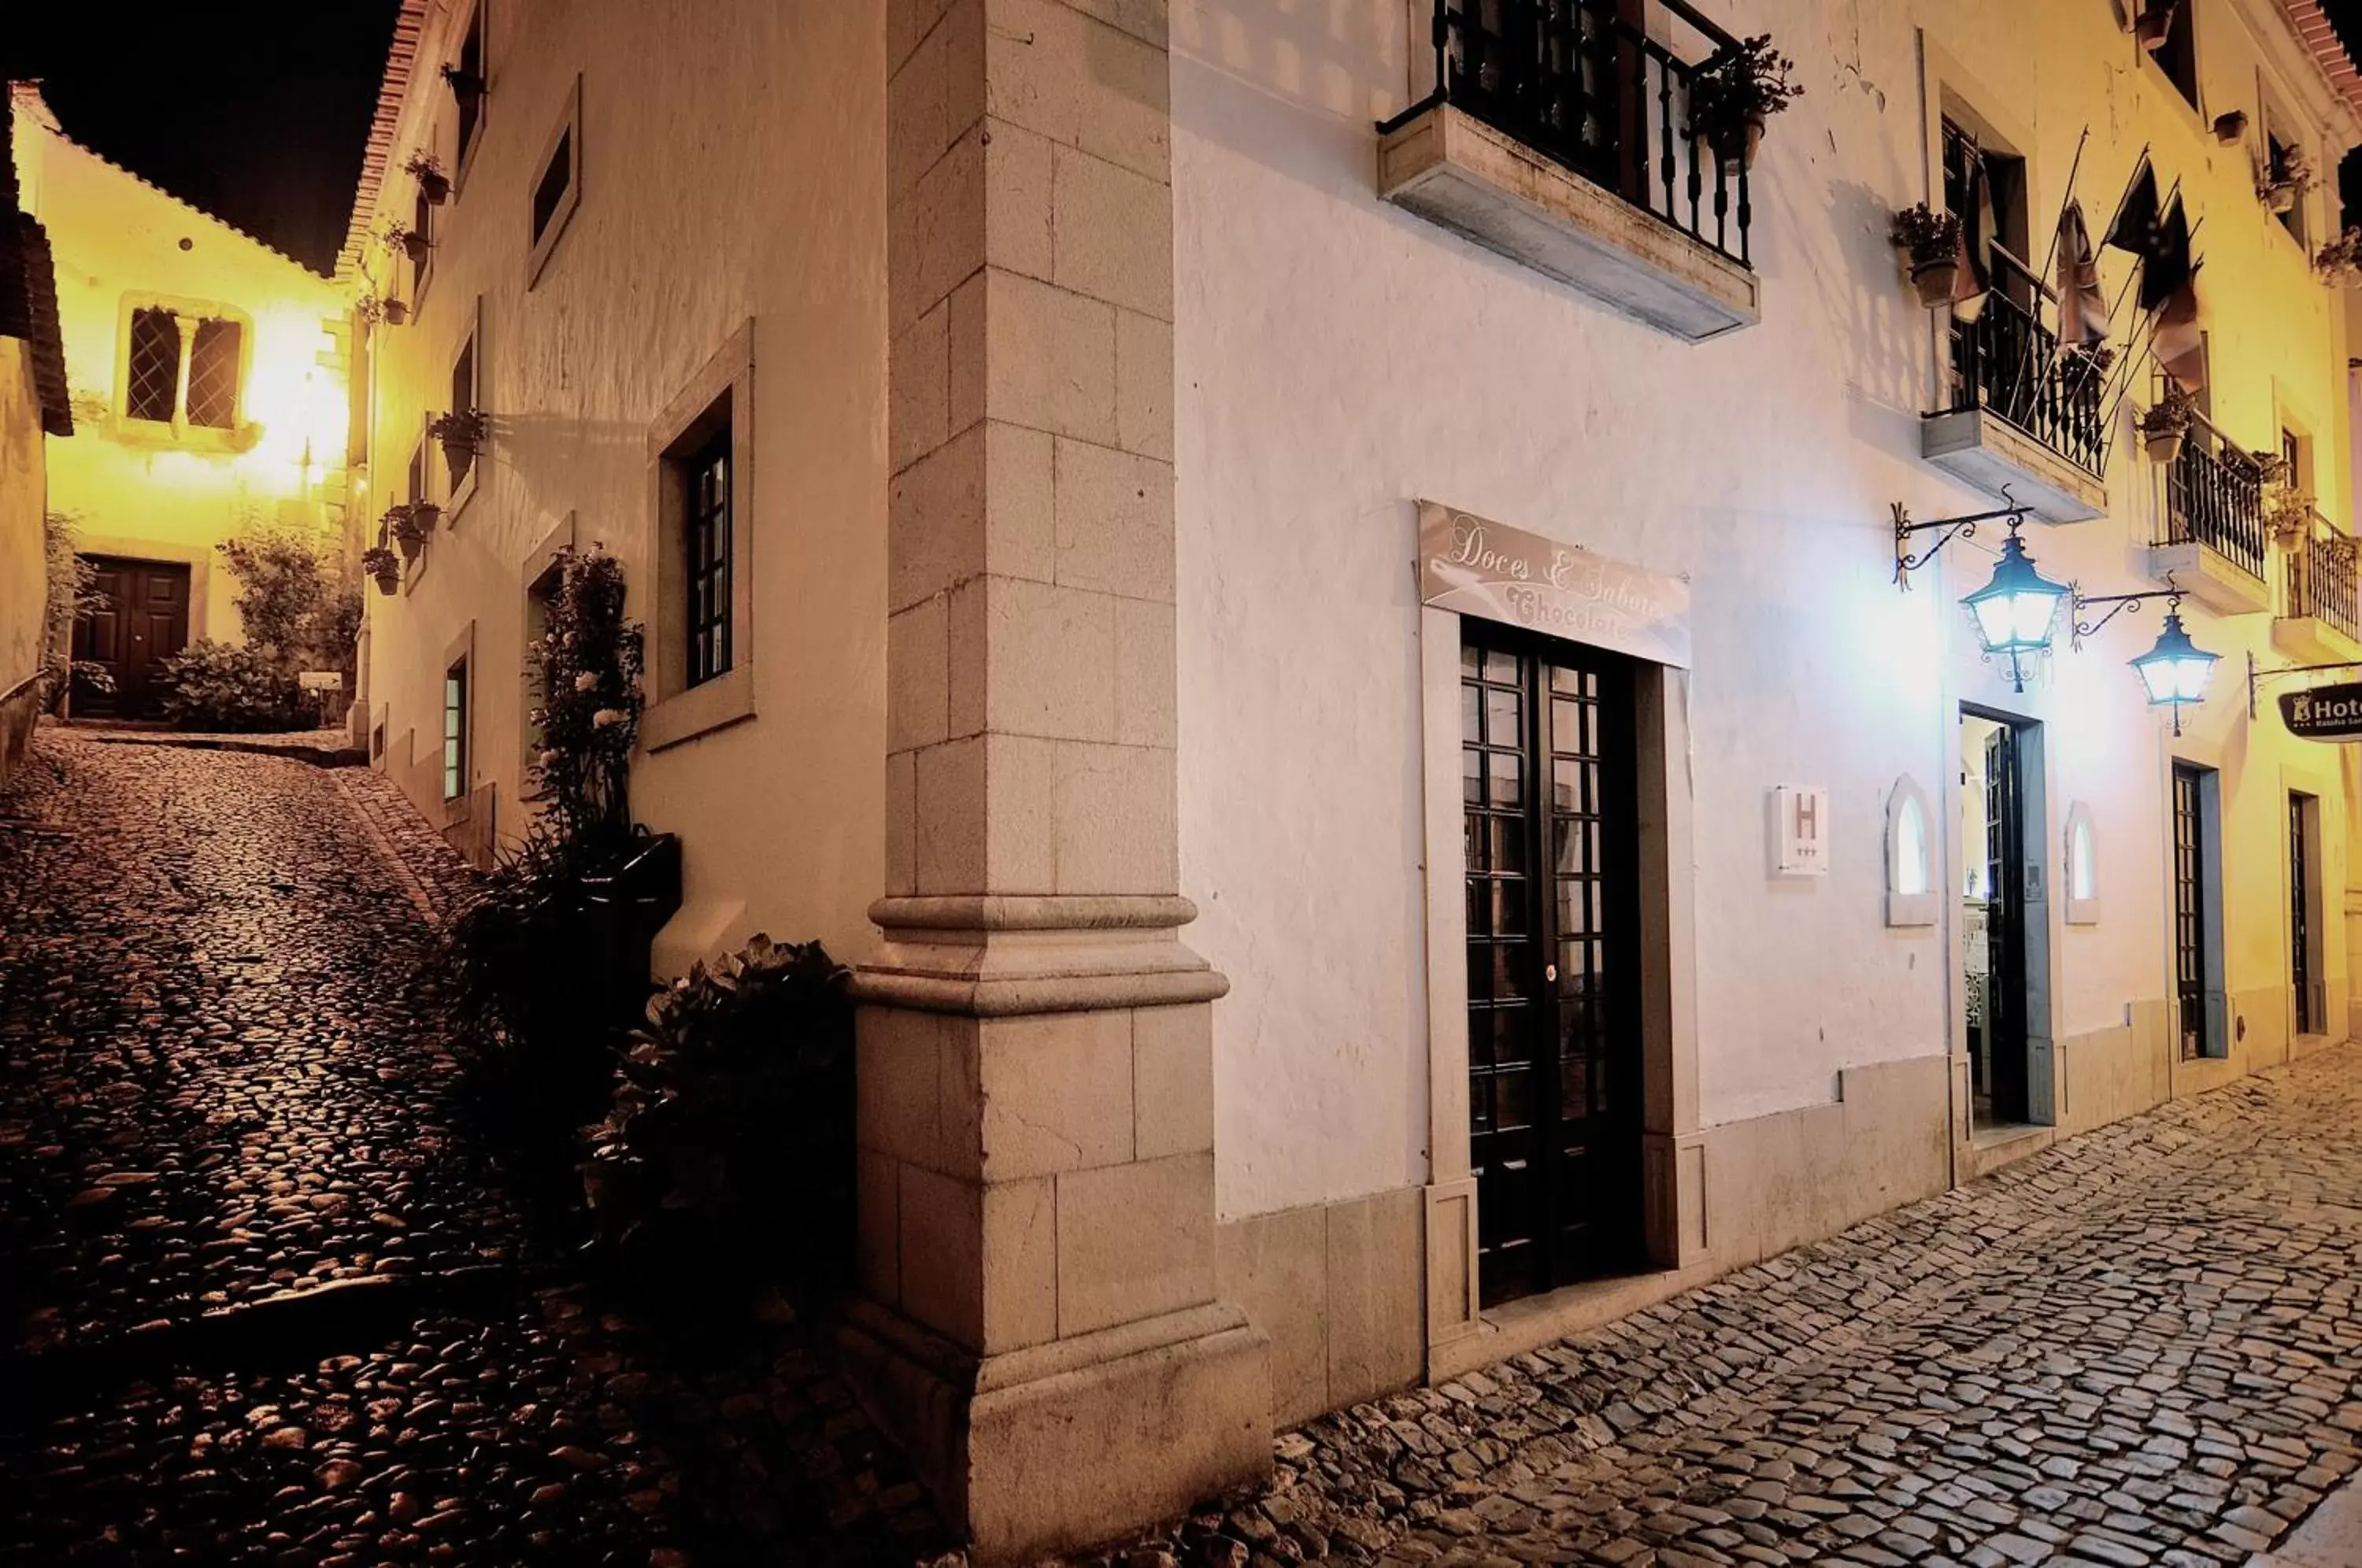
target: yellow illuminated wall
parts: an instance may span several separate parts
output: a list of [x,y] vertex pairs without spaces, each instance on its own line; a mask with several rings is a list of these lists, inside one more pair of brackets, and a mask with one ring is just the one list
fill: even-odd
[[[54,248],[60,316],[77,434],[48,442],[50,507],[77,515],[84,552],[191,565],[190,638],[240,639],[234,590],[215,545],[261,521],[312,532],[325,556],[344,559],[348,412],[347,328],[341,297],[329,281],[73,143],[31,89],[19,86],[11,106],[24,206],[47,226]],[[225,430],[128,418],[126,397],[126,341],[134,311],[149,305],[240,323],[242,342],[235,425]]]

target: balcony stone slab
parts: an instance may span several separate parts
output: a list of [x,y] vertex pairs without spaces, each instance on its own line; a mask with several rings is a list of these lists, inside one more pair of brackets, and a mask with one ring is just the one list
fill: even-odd
[[1439,103],[1381,138],[1377,180],[1382,198],[1584,293],[1660,332],[1698,342],[1755,324],[1760,318],[1759,280],[1753,272],[1606,189],[1451,105]]
[[1923,420],[1923,457],[1933,465],[1994,496],[2026,506],[2034,515],[2052,524],[2074,524],[2103,516],[2107,499],[2104,482],[2060,455],[2006,419],[1981,408],[1930,415]]
[[2271,644],[2276,650],[2298,664],[2362,662],[2362,642],[2325,619],[2309,615],[2276,617],[2271,627]]
[[2196,542],[2151,546],[2147,552],[2147,574],[2163,586],[2169,580],[2189,599],[2227,616],[2268,613],[2272,607],[2272,592],[2267,581],[2211,546]]

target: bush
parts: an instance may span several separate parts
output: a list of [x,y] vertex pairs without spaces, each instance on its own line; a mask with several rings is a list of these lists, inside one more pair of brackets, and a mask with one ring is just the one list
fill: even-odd
[[78,529],[72,514],[52,512],[46,513],[44,536],[47,591],[41,656],[44,682],[41,705],[54,712],[71,685],[105,695],[115,691],[114,679],[103,664],[71,658],[72,631],[76,624],[108,606],[106,597],[96,591],[97,569],[77,553]]
[[851,1261],[855,1204],[853,1032],[847,973],[816,943],[778,946],[761,935],[710,969],[701,965],[655,998],[617,1072],[609,1114],[584,1132],[583,1184],[602,1246],[635,1278],[701,1301],[775,1282],[818,1287],[840,1284]]
[[166,719],[179,727],[202,731],[248,732],[307,729],[316,723],[315,708],[304,696],[292,672],[267,650],[200,639],[164,662],[160,674],[170,689],[162,709]]

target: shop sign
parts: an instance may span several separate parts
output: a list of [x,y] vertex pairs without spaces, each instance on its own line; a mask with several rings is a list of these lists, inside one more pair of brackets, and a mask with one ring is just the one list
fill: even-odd
[[1686,668],[1690,664],[1689,584],[1429,501],[1419,502],[1419,580],[1422,602],[1433,608],[1489,619],[1665,665]]
[[341,672],[333,670],[324,671],[300,671],[298,677],[299,687],[304,690],[330,691],[341,690],[344,680]]
[[2297,737],[2330,742],[2362,740],[2362,683],[2341,683],[2281,693],[2279,699],[2287,730]]

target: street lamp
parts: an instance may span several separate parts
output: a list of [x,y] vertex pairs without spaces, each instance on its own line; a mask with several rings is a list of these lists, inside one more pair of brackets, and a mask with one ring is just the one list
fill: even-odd
[[2014,518],[1989,584],[1961,601],[1971,612],[1987,657],[2008,657],[2014,690],[2024,691],[2021,659],[2027,655],[2049,651],[2059,606],[2069,598],[2072,590],[2042,576],[2024,549]]
[[[2160,635],[2149,651],[2129,661],[2141,679],[2150,706],[2170,708],[2175,735],[2181,734],[2181,708],[2202,701],[2220,657],[2197,646],[2190,637],[2179,614],[2180,592],[2169,576],[2166,590],[2139,593],[2099,596],[2074,595],[2075,623],[2072,637],[2076,647],[2120,613],[2148,600],[2163,597],[2169,603]],[[2080,619],[2085,606],[2103,603],[2114,606],[2094,623]]]

